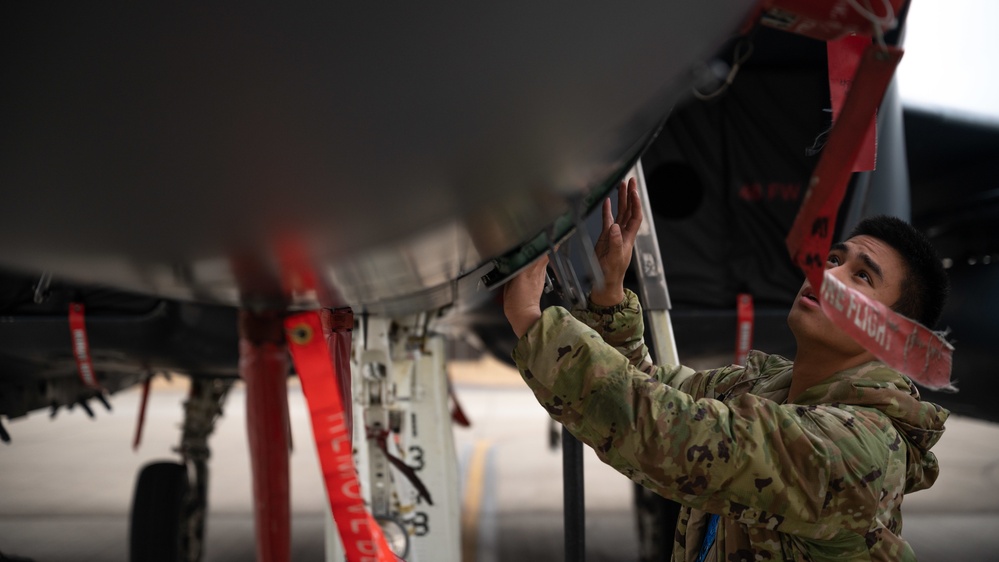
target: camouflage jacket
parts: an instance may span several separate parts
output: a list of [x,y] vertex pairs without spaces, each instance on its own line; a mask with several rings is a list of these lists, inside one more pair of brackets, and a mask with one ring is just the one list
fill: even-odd
[[573,315],[559,307],[548,308],[519,342],[513,355],[523,377],[547,412],[595,451],[602,460],[635,481],[683,505],[676,531],[673,561],[695,561],[705,533],[707,514],[721,514],[712,560],[731,562],[767,560],[825,561],[858,560],[899,561],[916,559],[910,547],[900,536],[902,494],[931,486],[938,473],[936,457],[928,450],[941,436],[947,411],[923,400],[907,378],[877,361],[838,373],[804,392],[794,404],[786,404],[793,362],[779,356],[751,352],[746,365],[695,373],[687,367],[653,366],[645,345],[638,297],[629,292],[626,301],[614,307],[579,310]]

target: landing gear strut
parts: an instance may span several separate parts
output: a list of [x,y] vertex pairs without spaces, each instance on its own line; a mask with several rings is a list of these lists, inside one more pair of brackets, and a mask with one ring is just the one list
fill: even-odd
[[182,457],[181,462],[162,461],[150,463],[143,467],[137,480],[133,499],[130,534],[130,561],[135,562],[198,562],[202,558],[207,507],[210,450],[207,442],[222,411],[222,404],[235,379],[212,379],[192,378],[190,395],[184,405],[185,413],[181,442],[176,450]]

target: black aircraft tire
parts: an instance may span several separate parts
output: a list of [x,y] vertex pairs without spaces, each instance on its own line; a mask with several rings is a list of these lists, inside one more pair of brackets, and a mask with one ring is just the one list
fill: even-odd
[[131,516],[130,539],[130,562],[177,562],[182,559],[184,507],[188,484],[187,468],[182,464],[173,462],[157,462],[148,464],[140,471],[135,488]]

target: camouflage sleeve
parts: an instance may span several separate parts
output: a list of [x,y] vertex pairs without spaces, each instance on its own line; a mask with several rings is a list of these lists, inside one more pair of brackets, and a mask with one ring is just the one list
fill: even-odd
[[547,309],[539,320],[520,341],[512,354],[526,382],[552,417],[593,448],[602,460],[637,482],[687,506],[723,515],[750,526],[761,526],[816,539],[829,539],[844,529],[867,529],[877,502],[869,487],[836,447],[805,422],[815,407],[797,409],[747,394],[724,402],[690,396],[635,368],[628,359],[603,341],[600,334],[580,323],[561,307]]
[[624,301],[617,305],[609,307],[598,306],[587,299],[587,307],[573,310],[572,315],[598,333],[601,338],[629,360],[630,364],[639,370],[657,378],[662,383],[678,386],[694,373],[691,369],[681,366],[668,369],[657,369],[653,363],[644,339],[644,325],[641,305],[636,294],[626,288]]

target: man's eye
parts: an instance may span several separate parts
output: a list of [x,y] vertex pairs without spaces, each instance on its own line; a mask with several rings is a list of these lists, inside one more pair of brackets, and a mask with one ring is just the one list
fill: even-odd
[[827,259],[827,262],[834,265],[838,265],[840,263],[838,257],[834,255],[830,255]]
[[869,274],[865,271],[860,271],[857,275],[862,279],[865,281],[870,284],[872,280]]

